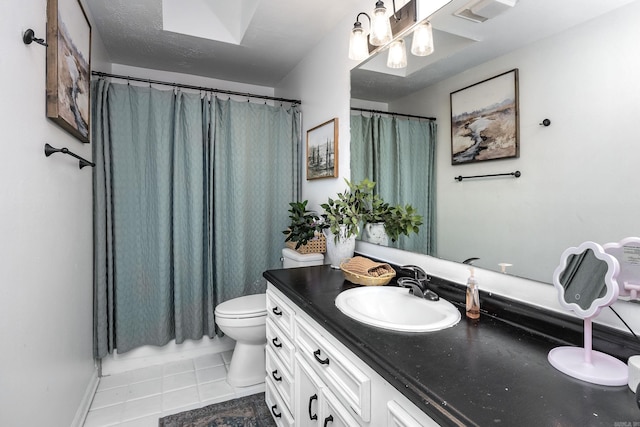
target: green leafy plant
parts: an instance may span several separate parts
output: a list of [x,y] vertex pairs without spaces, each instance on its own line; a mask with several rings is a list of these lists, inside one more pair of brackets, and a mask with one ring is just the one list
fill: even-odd
[[287,236],[285,242],[291,241],[296,243],[295,250],[306,244],[315,237],[316,232],[321,232],[325,227],[321,217],[314,212],[307,210],[308,199],[302,202],[290,202],[289,216],[290,220],[290,224],[287,230],[281,231]]
[[408,236],[411,232],[418,233],[419,231],[419,226],[423,224],[423,217],[417,213],[416,209],[408,203],[406,206],[398,205],[394,206],[389,209],[389,212],[384,220],[385,230],[389,238],[394,242],[402,235]]
[[370,201],[373,197],[372,193],[375,183],[367,179],[357,183],[352,183],[347,180],[348,189],[338,194],[336,199],[329,198],[327,203],[321,205],[325,212],[323,216],[326,225],[335,236],[336,242],[340,237],[347,238],[358,234],[364,216],[368,209]]

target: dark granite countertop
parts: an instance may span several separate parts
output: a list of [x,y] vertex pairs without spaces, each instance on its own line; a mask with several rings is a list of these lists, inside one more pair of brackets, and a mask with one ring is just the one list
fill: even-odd
[[618,427],[640,425],[640,413],[634,395],[627,386],[609,387],[594,385],[566,376],[552,367],[547,360],[549,350],[565,343],[561,340],[535,333],[484,313],[478,323],[464,318],[456,326],[441,331],[424,333],[393,332],[361,324],[340,312],[334,305],[335,297],[344,290],[357,286],[345,280],[342,272],[325,266],[266,271],[263,276],[342,343],[440,425],[489,426],[605,426]]

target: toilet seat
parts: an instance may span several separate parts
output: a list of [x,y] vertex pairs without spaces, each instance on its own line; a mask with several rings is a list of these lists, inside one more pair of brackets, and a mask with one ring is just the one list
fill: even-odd
[[234,319],[244,319],[260,317],[265,317],[267,312],[266,307],[266,294],[262,293],[263,294],[258,294],[239,297],[224,302],[218,305],[215,310],[215,315],[221,318]]

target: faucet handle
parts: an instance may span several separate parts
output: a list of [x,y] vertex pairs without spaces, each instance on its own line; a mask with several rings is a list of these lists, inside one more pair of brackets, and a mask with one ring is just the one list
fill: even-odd
[[406,265],[401,267],[402,270],[408,271],[413,273],[413,278],[418,281],[420,282],[429,281],[429,277],[425,271],[420,267],[415,265]]

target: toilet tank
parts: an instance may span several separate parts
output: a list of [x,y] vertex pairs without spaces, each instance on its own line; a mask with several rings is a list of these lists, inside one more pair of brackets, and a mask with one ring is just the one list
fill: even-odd
[[321,265],[324,263],[324,255],[319,253],[301,254],[296,251],[292,249],[286,248],[282,248],[282,254],[283,268],[291,268]]

